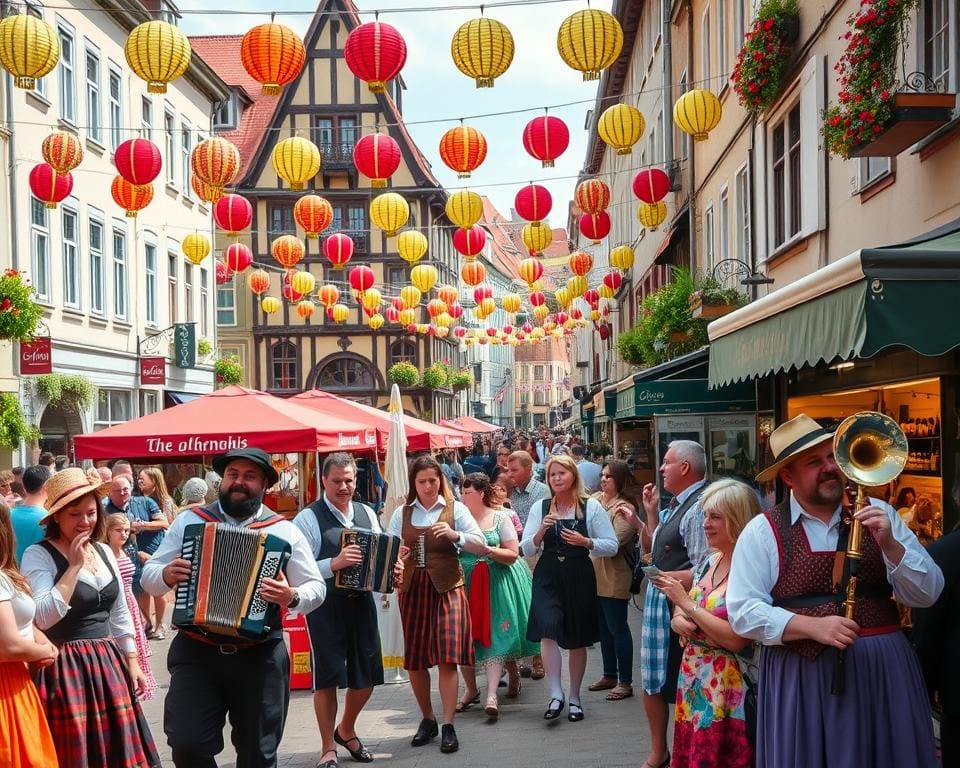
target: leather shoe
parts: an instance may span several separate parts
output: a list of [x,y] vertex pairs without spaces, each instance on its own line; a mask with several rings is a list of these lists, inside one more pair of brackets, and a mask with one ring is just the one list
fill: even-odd
[[[552,698],[548,704],[548,707],[544,714],[544,719],[549,720],[554,720],[560,715],[564,707],[564,699]],[[553,706],[555,701],[558,706]]]
[[459,748],[459,742],[453,724],[444,724],[442,727],[442,733],[440,749],[442,753],[451,753],[456,752]]
[[432,719],[423,718],[411,742],[412,747],[417,747],[424,746],[437,736],[439,732],[437,721]]
[[578,722],[584,720],[584,712],[580,704],[571,702],[569,705],[568,716],[568,720],[571,722]]

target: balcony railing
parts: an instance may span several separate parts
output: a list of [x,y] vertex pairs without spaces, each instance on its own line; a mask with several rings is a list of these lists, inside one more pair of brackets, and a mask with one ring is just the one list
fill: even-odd
[[317,145],[321,153],[322,159],[322,163],[321,168],[341,170],[348,170],[353,168],[353,153],[354,143],[350,142],[318,142]]

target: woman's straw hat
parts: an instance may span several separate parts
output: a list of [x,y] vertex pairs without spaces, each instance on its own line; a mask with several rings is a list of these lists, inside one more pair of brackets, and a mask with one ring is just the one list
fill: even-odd
[[100,493],[111,484],[91,479],[81,468],[67,468],[55,474],[48,479],[44,486],[47,492],[45,507],[48,513],[38,522],[42,525],[48,522],[56,512],[72,502],[89,493]]

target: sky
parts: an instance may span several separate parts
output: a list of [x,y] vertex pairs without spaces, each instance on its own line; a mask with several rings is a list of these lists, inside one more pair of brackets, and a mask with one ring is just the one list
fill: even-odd
[[[575,190],[576,177],[583,164],[587,141],[586,118],[596,94],[598,81],[583,82],[581,73],[568,67],[557,54],[556,33],[564,17],[587,7],[586,0],[562,0],[548,4],[485,9],[485,15],[507,24],[514,38],[515,54],[511,66],[492,88],[477,89],[473,81],[457,69],[450,55],[450,42],[458,26],[479,15],[479,5],[467,8],[463,0],[356,0],[363,22],[374,18],[363,11],[380,10],[380,20],[394,25],[407,41],[408,57],[402,73],[407,89],[403,95],[403,114],[412,135],[442,184],[449,189],[466,186],[488,197],[507,216],[518,188],[532,181],[548,187],[553,198],[553,211],[548,221],[555,227],[565,226],[567,205]],[[441,162],[437,148],[442,134],[459,123],[459,118],[517,109],[532,109],[524,113],[467,121],[488,139],[488,158],[469,180],[461,180]],[[227,7],[250,14],[209,14],[185,12],[226,6],[206,0],[182,0],[182,28],[188,35],[241,34],[257,24],[271,20],[269,12],[261,12],[262,0],[232,0]],[[545,169],[522,148],[522,129],[547,106],[567,123],[571,136],[570,146],[553,168]],[[304,35],[318,0],[284,0],[275,20]],[[591,7],[609,11],[612,0],[593,0]],[[399,13],[396,8],[438,9],[452,4],[457,10],[421,10]],[[416,125],[418,121],[448,119],[444,122]],[[583,102],[572,106],[552,108],[559,104]]]

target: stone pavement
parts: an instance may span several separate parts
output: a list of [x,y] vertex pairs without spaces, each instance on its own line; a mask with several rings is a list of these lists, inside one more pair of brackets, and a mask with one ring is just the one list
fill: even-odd
[[[602,675],[599,645],[590,650],[582,697],[586,718],[577,724],[567,721],[565,716],[549,724],[541,718],[550,697],[543,681],[524,679],[520,698],[508,701],[500,688],[500,720],[490,725],[480,706],[455,718],[461,751],[449,756],[439,752],[439,738],[425,747],[413,748],[409,744],[420,718],[408,683],[378,687],[358,722],[358,732],[375,756],[375,762],[401,768],[440,766],[444,768],[547,768],[636,768],[648,754],[649,740],[639,692],[632,698],[618,702],[606,702],[604,693],[590,693],[585,687]],[[319,758],[319,739],[309,690],[293,692],[278,764],[284,768],[313,768]],[[173,768],[162,725],[163,698],[169,681],[164,662],[170,640],[153,642],[153,670],[161,687],[154,699],[143,704],[165,766]],[[634,662],[635,676],[639,667],[640,610],[630,608],[630,620],[637,652]],[[219,758],[219,766],[233,768],[235,763],[228,729],[225,733],[226,748]],[[341,747],[340,765],[356,765]],[[434,705],[439,710],[439,695],[434,687]]]

